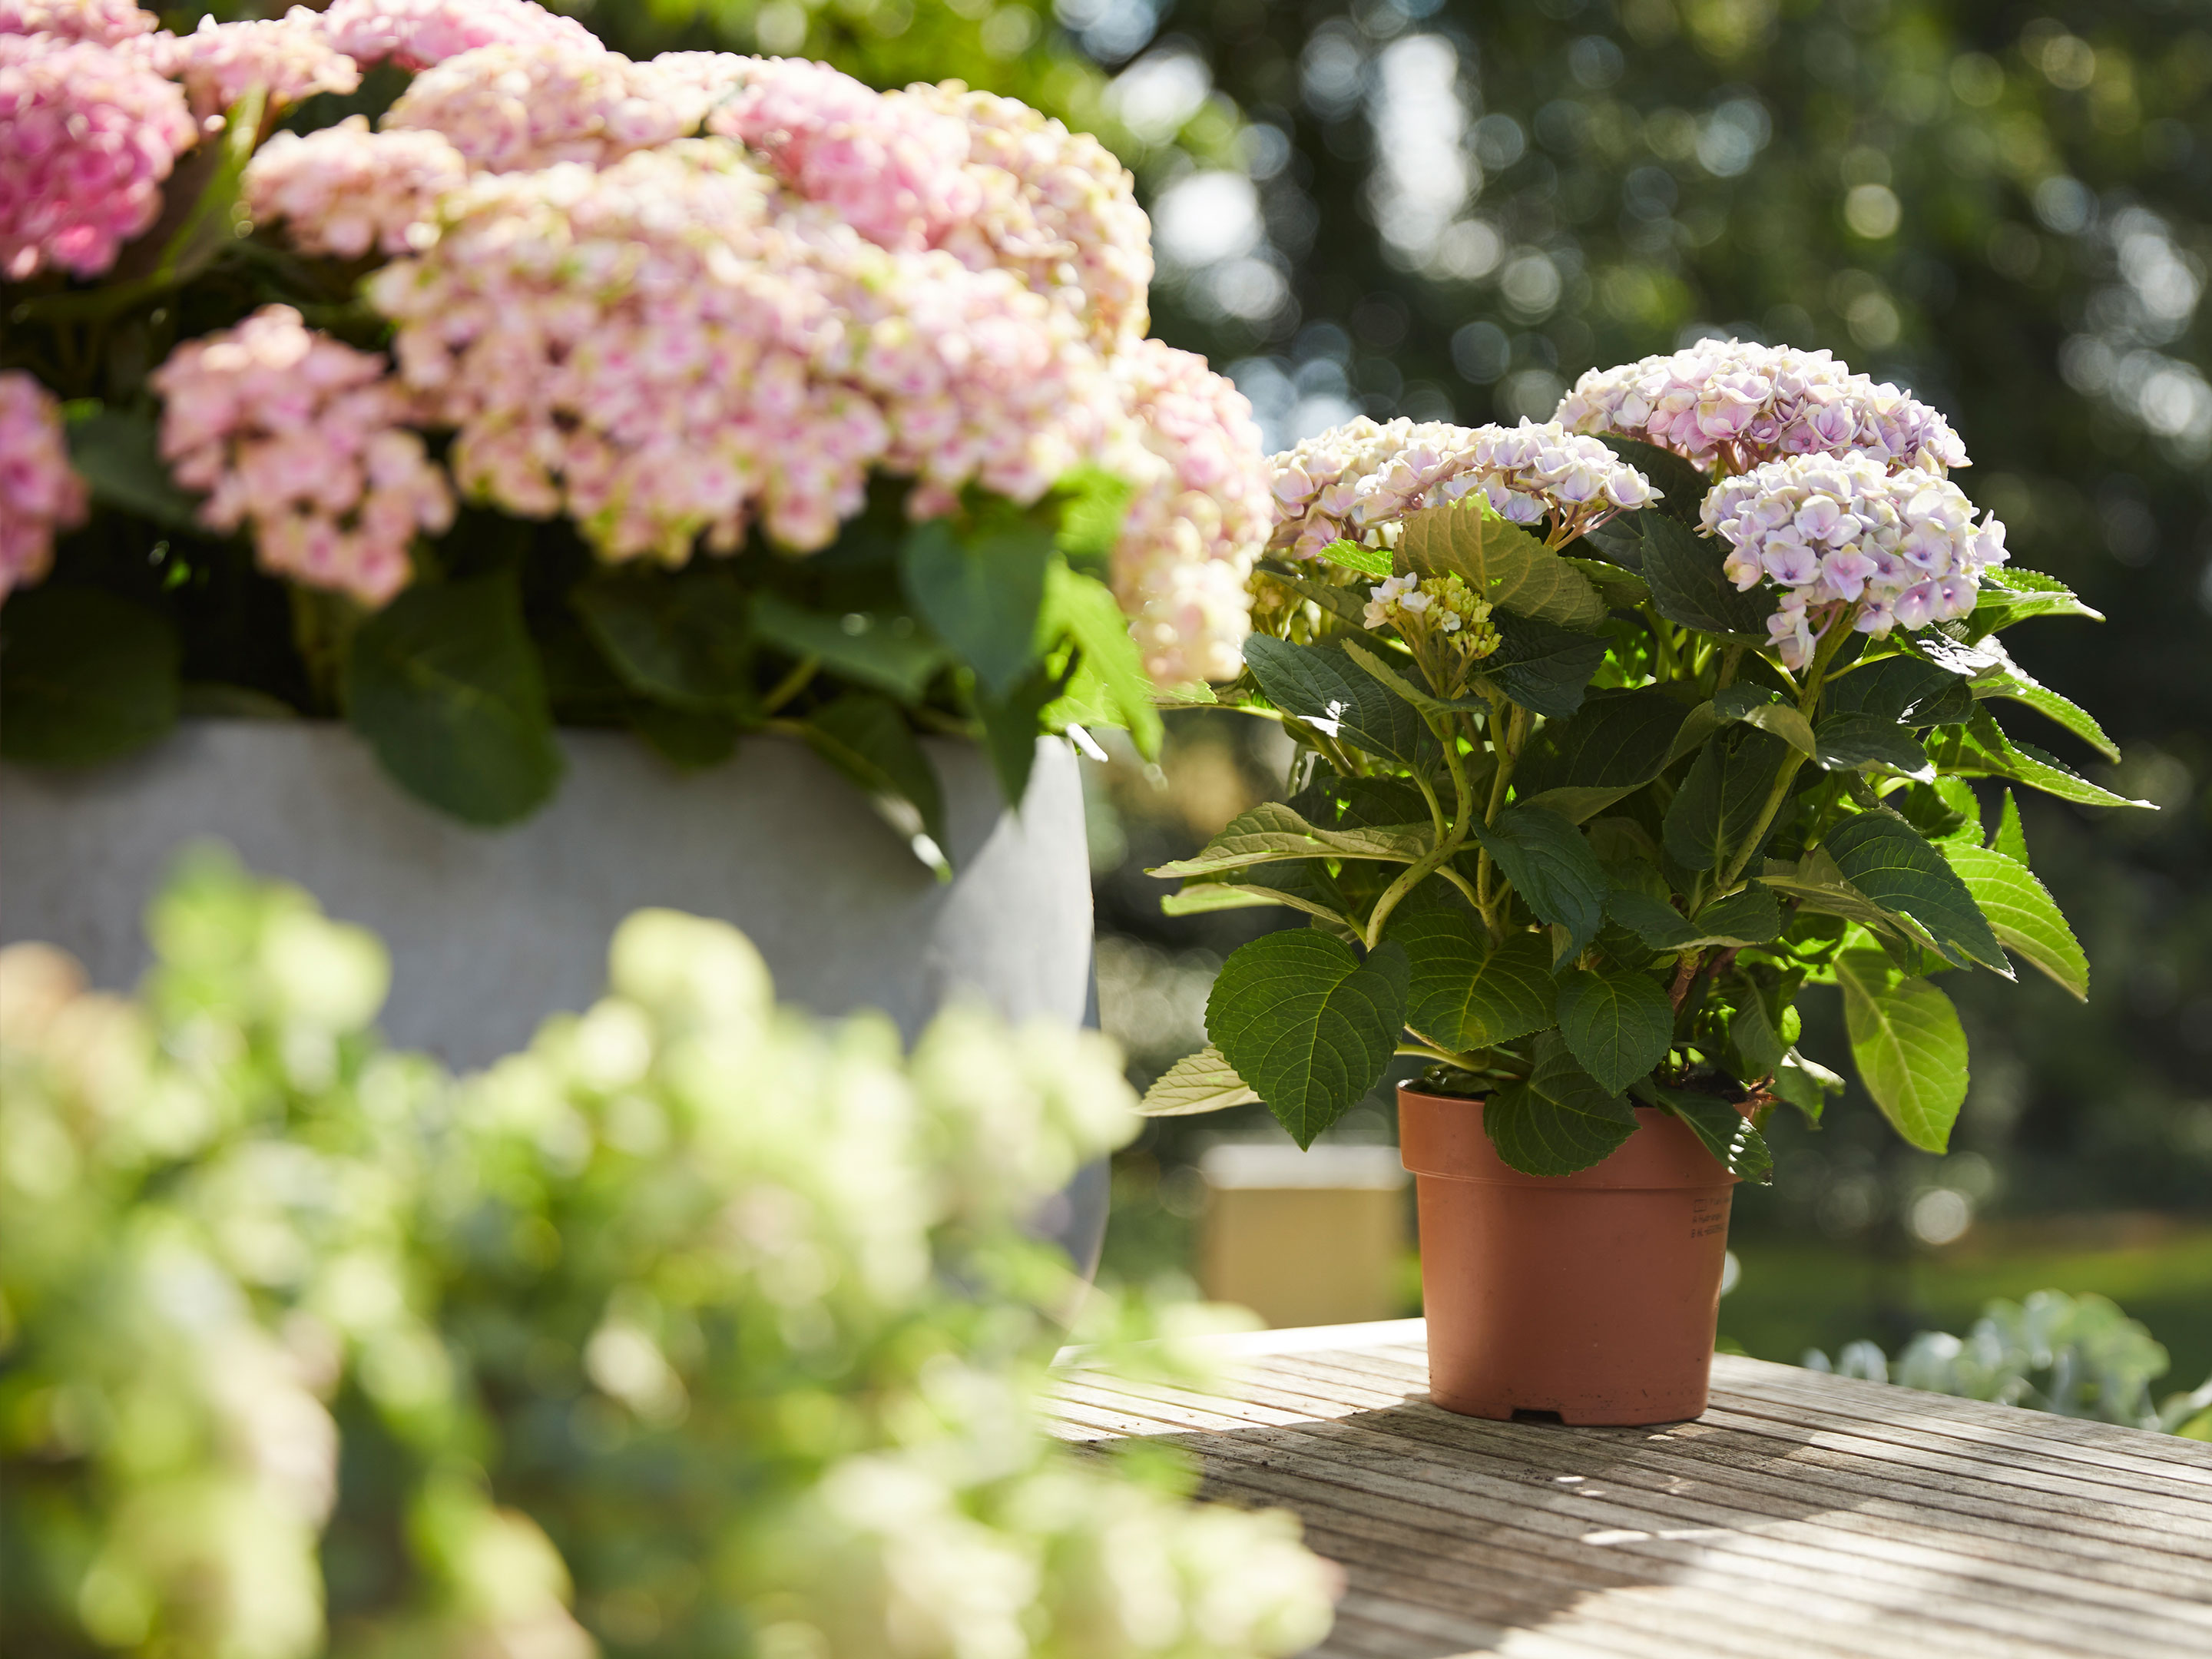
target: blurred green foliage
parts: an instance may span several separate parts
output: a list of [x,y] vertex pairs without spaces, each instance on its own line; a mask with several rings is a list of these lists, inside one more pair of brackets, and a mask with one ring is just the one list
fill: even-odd
[[2169,1355],[2144,1327],[2106,1297],[2042,1289],[2019,1301],[1991,1300],[1964,1338],[1945,1332],[1920,1331],[1893,1360],[1875,1343],[1861,1340],[1845,1346],[1834,1360],[1817,1348],[1803,1356],[1809,1369],[1938,1393],[2179,1434],[2191,1438],[2212,1440],[2212,1384],[2154,1403],[2151,1385],[2170,1370]]
[[[207,854],[191,860],[149,913],[158,966],[137,1003],[88,993],[68,958],[37,945],[0,952],[0,1595],[21,1659],[118,1651],[180,1659],[362,1656],[666,1654],[1222,1656],[1290,1653],[1326,1632],[1328,1583],[1288,1516],[1189,1505],[1184,1475],[1153,1457],[1080,1460],[1045,1435],[1036,1404],[1075,1285],[1061,1257],[1021,1227],[1042,1199],[1134,1127],[1117,1054],[1097,1036],[948,1012],[908,1056],[879,1016],[825,1024],[776,1007],[758,954],[726,925],[642,911],[613,940],[609,995],[586,1012],[550,1019],[529,1050],[460,1080],[374,1037],[388,963],[374,939]],[[1203,1324],[1109,1296],[1093,1299],[1103,1334],[1122,1340]],[[1183,1364],[1173,1340],[1148,1350],[1154,1368]]]

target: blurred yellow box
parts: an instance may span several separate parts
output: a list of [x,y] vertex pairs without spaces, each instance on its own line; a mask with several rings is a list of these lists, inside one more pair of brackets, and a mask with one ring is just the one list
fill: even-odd
[[1199,1278],[1207,1297],[1248,1307],[1273,1328],[1358,1322],[1398,1316],[1401,1262],[1410,1249],[1406,1175],[1395,1146],[1325,1145],[1303,1152],[1290,1145],[1226,1143],[1207,1150],[1198,1164],[1206,1197],[1200,1226]]

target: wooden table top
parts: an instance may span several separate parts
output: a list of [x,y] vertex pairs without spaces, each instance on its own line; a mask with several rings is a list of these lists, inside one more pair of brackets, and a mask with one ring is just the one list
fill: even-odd
[[1696,1422],[1650,1429],[1575,1428],[1460,1418],[1429,1404],[1421,1321],[1239,1337],[1231,1391],[1218,1396],[1109,1380],[1069,1362],[1054,1403],[1057,1431],[1076,1442],[1160,1437],[1197,1455],[1210,1498],[1297,1510],[1311,1547],[1342,1565],[1348,1583],[1322,1655],[1401,1659],[1492,1652],[1542,1659],[1962,1659],[1975,1656],[2114,1656],[2116,1659],[2212,1659],[2212,1444],[1723,1356],[1716,1358],[1711,1407]]

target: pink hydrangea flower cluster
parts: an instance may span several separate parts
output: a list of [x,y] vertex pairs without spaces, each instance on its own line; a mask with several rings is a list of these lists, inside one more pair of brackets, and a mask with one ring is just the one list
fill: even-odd
[[976,269],[993,264],[1018,272],[1033,289],[1053,295],[1084,318],[1095,339],[1108,351],[1142,337],[1148,325],[1147,295],[1153,270],[1148,219],[1136,201],[1130,173],[1104,145],[1019,102],[949,82],[938,86],[918,85],[884,98],[892,108],[909,101],[957,118],[967,127],[969,172],[981,192],[979,210],[954,220],[939,242]]
[[1855,605],[1856,629],[1878,637],[1898,625],[1911,629],[1965,616],[1974,608],[1980,574],[2005,562],[2004,526],[1991,514],[1977,524],[1972,506],[1960,488],[1934,472],[1914,468],[1891,473],[1875,455],[1852,453],[1839,457],[1805,457],[1771,462],[1717,484],[1703,507],[1704,525],[1729,545],[1723,568],[1741,592],[1769,581],[1780,590],[1780,606],[1766,625],[1786,666],[1802,668],[1832,618]]
[[555,42],[581,52],[605,52],[596,37],[575,19],[551,12],[529,0],[334,0],[319,19],[324,36],[335,49],[365,67],[389,60],[409,70],[424,70],[471,50],[489,46]]
[[111,46],[156,28],[159,20],[129,0],[0,0],[0,35],[48,34],[61,41],[87,41]]
[[969,273],[948,254],[887,252],[819,207],[790,203],[738,144],[710,137],[637,153],[599,173],[574,165],[478,179],[445,201],[436,241],[371,278],[371,301],[398,323],[399,362],[434,420],[458,428],[453,465],[465,488],[519,514],[569,513],[605,556],[683,561],[700,532],[719,549],[735,547],[756,505],[775,539],[798,551],[823,546],[862,502],[868,470],[878,465],[920,478],[916,512],[941,511],[971,479],[1018,500],[1033,499],[1073,464],[1102,447],[1117,410],[1110,374],[1063,313],[1006,272]]
[[0,34],[0,279],[21,281],[52,265],[79,276],[94,276],[112,265],[121,246],[149,228],[161,210],[161,187],[179,155],[199,137],[183,90],[123,49],[42,33],[30,35]]
[[453,501],[441,471],[427,457],[421,438],[405,425],[410,406],[385,359],[308,330],[291,307],[269,305],[235,327],[185,343],[150,378],[164,401],[160,449],[179,484],[208,493],[198,516],[210,528],[227,532],[251,526],[260,564],[269,570],[380,605],[405,585],[410,573],[409,547],[416,532],[441,532],[451,524]]
[[[693,52],[635,64],[522,0],[338,0],[319,18],[296,11],[284,22],[364,64],[386,58],[422,70],[374,131],[358,117],[310,136],[271,138],[246,170],[248,207],[307,253],[391,258],[367,293],[392,321],[406,408],[389,419],[453,430],[453,469],[465,491],[521,515],[568,514],[605,556],[684,562],[696,540],[730,551],[756,520],[787,550],[818,549],[861,504],[872,471],[913,477],[915,516],[950,511],[969,483],[1024,502],[1085,460],[1123,467],[1139,488],[1116,558],[1117,583],[1157,671],[1175,679],[1234,674],[1248,603],[1243,580],[1273,512],[1248,404],[1199,362],[1143,341],[1150,232],[1127,173],[1103,147],[1016,103],[950,84],[884,95],[821,64]],[[356,592],[399,579],[356,543],[304,543],[238,459],[209,461],[205,440],[189,447],[229,522],[252,520],[268,562],[327,572],[346,560],[376,565]]]
[[952,226],[975,215],[981,204],[981,189],[966,168],[969,137],[963,124],[910,100],[888,98],[828,65],[805,60],[686,54],[663,61],[719,95],[708,127],[762,155],[801,196],[831,207],[860,234],[884,248],[908,252],[935,246]]
[[[1004,270],[971,270],[945,251],[886,254],[855,240],[830,289],[836,304],[851,319],[817,360],[820,371],[856,383],[881,406],[890,437],[882,465],[918,480],[908,510],[920,518],[952,511],[963,488],[972,482],[1018,502],[1034,501],[1070,469],[1100,454],[1127,419],[1109,362],[1091,349],[1075,319]],[[815,222],[810,240],[825,252],[836,243]],[[800,230],[814,215],[802,211],[787,222]]]
[[311,134],[276,133],[247,164],[243,180],[249,210],[257,222],[286,222],[290,242],[305,252],[355,259],[374,249],[390,256],[404,253],[428,243],[438,200],[467,183],[469,161],[441,132],[405,131],[372,133],[365,117],[357,115]]
[[1553,417],[1575,432],[1617,434],[1672,450],[1703,470],[1735,473],[1785,455],[1873,453],[1892,468],[1941,471],[1970,464],[1963,445],[1941,413],[1891,386],[1851,372],[1825,350],[1809,352],[1733,340],[1705,340],[1678,352],[1582,375]]
[[1109,463],[1138,484],[1113,560],[1113,583],[1149,672],[1164,684],[1233,678],[1241,671],[1241,644],[1249,629],[1247,579],[1273,518],[1268,473],[1249,400],[1199,356],[1143,339],[1113,360],[1134,431]]
[[969,91],[957,82],[881,94],[823,64],[684,52],[654,60],[659,67],[714,95],[708,131],[744,143],[801,196],[832,207],[866,238],[895,251],[944,247],[972,270],[1008,269],[1079,316],[1102,349],[1142,337],[1152,265],[1147,219],[1135,200],[1131,175],[1103,145],[1013,100]]
[[360,71],[354,60],[335,50],[321,34],[318,15],[296,6],[284,19],[219,24],[204,16],[195,31],[180,36],[164,33],[140,36],[125,49],[164,76],[184,83],[194,115],[203,120],[228,109],[252,86],[266,89],[271,109],[289,106],[318,93],[349,94],[359,88]]
[[1550,518],[1552,541],[1563,544],[1621,511],[1642,507],[1656,496],[1649,481],[1596,441],[1552,423],[1472,428],[1402,418],[1383,424],[1362,416],[1302,442],[1270,461],[1276,512],[1270,546],[1299,558],[1316,557],[1338,538],[1374,544],[1385,527],[1417,508],[1456,501],[1480,489],[1496,512],[1516,524],[1534,525]]
[[383,119],[384,131],[412,131],[441,134],[478,170],[507,172],[539,168],[567,161],[600,167],[636,149],[657,147],[696,131],[706,112],[711,95],[687,77],[595,47],[586,51],[559,39],[480,47],[422,71],[400,96]]
[[0,599],[15,586],[37,581],[51,566],[54,532],[82,522],[88,506],[86,486],[70,467],[60,406],[53,396],[27,372],[0,370]]

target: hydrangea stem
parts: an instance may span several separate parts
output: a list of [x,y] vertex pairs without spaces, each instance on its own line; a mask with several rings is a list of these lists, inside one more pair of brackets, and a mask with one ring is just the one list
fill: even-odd
[[[1455,793],[1455,817],[1449,827],[1442,826],[1440,812],[1437,843],[1431,852],[1412,863],[1378,898],[1368,920],[1364,942],[1370,950],[1378,945],[1389,917],[1407,893],[1429,875],[1446,866],[1467,840],[1474,797],[1457,753],[1458,720],[1431,716],[1424,717],[1442,744]],[[1424,790],[1433,811],[1438,808],[1437,799],[1424,781]]]
[[[1802,751],[1793,747],[1786,750],[1776,779],[1755,823],[1716,884],[1717,896],[1733,891],[1756,848],[1760,845],[1790,792],[1796,774],[1806,758]],[[1841,610],[1830,623],[1819,644],[1798,700],[1798,708],[1809,724],[1814,720],[1828,665],[1850,635],[1859,608],[1855,605]]]
[[[1483,818],[1486,826],[1494,823],[1504,806],[1505,795],[1517,757],[1527,738],[1529,717],[1526,710],[1501,698],[1492,698],[1491,727],[1497,764],[1489,801]],[[1502,937],[1503,931],[1492,913],[1495,904],[1491,894],[1492,859],[1486,848],[1479,854],[1476,879],[1477,905],[1493,939]]]

